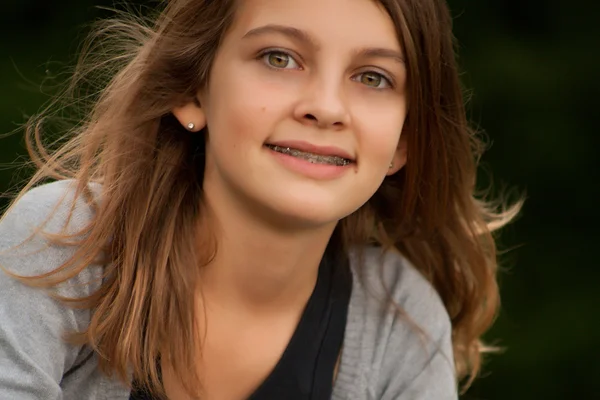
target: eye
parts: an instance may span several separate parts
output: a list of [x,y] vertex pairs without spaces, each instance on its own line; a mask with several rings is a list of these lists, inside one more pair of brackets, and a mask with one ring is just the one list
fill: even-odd
[[377,89],[381,89],[394,88],[391,80],[382,74],[374,71],[368,71],[357,75],[358,77],[357,81],[367,86]]
[[264,62],[270,67],[277,69],[300,69],[300,67],[293,57],[289,54],[283,51],[279,50],[271,50],[262,53],[259,58]]

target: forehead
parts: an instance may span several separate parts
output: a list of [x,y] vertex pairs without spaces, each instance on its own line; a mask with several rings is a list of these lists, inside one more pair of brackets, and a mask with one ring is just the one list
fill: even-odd
[[330,42],[337,45],[346,44],[358,47],[385,47],[400,50],[400,47],[393,22],[381,4],[374,0],[239,0],[236,18],[232,31],[236,37],[241,37],[250,30],[267,25],[283,25],[293,27],[306,32],[319,44]]

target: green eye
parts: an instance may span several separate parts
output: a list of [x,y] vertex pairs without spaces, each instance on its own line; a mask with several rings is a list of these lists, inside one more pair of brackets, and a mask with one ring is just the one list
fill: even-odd
[[270,65],[277,68],[285,68],[290,64],[290,60],[292,58],[288,55],[284,53],[280,52],[271,52],[267,54],[266,53],[267,60]]
[[378,87],[382,84],[381,83],[385,78],[379,74],[378,74],[374,72],[366,72],[360,76],[360,83],[362,83],[368,86],[374,87]]

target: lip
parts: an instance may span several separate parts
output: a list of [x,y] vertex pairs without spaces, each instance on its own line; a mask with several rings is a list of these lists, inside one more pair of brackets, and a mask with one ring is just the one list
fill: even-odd
[[336,156],[350,160],[355,162],[355,158],[350,154],[344,150],[338,147],[332,146],[321,146],[315,145],[307,142],[301,141],[288,140],[284,141],[279,141],[269,142],[265,144],[278,146],[283,147],[287,147],[310,153],[327,156]]
[[342,166],[330,164],[312,163],[307,160],[282,153],[273,150],[267,146],[263,148],[281,165],[291,172],[314,180],[323,181],[338,179],[352,171],[353,162]]

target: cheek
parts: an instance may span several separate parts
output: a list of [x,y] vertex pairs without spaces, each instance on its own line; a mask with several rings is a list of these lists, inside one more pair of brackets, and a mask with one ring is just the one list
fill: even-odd
[[372,106],[367,112],[368,118],[361,118],[360,135],[358,135],[359,145],[363,150],[365,156],[372,160],[381,160],[378,162],[389,162],[397,148],[405,119],[405,108],[402,104],[392,107],[383,107],[376,109]]
[[264,141],[273,130],[277,122],[285,116],[287,102],[284,98],[283,89],[277,82],[261,79],[259,74],[252,68],[239,68],[237,73],[224,69],[214,76],[213,96],[209,99],[212,111],[208,117],[209,126],[215,134],[223,135],[236,140],[257,140]]

